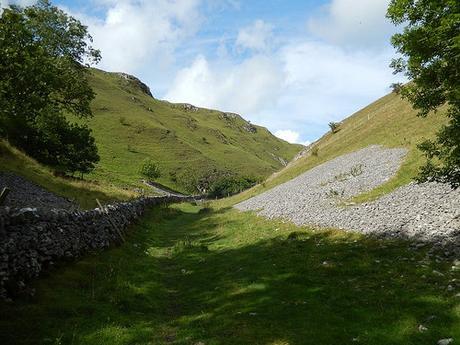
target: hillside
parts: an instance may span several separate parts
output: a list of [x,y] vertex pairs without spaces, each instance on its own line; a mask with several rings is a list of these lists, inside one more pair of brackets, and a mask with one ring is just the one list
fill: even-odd
[[293,145],[275,137],[265,128],[254,125],[235,114],[200,108],[187,104],[174,104],[153,98],[147,86],[137,79],[126,74],[105,72],[95,69],[91,71],[90,81],[97,96],[92,105],[94,116],[89,122],[96,140],[101,160],[96,169],[88,178],[100,181],[110,181],[119,185],[138,185],[141,178],[138,171],[143,160],[149,158],[157,161],[162,172],[159,182],[169,187],[182,191],[192,176],[201,176],[214,169],[221,170],[230,170],[243,175],[249,175],[259,178],[265,178],[282,167],[302,149],[302,145]]
[[431,114],[426,118],[420,118],[410,104],[395,93],[390,93],[342,121],[338,133],[329,132],[307,148],[290,163],[287,167],[269,177],[265,182],[224,202],[232,204],[263,192],[292,179],[309,170],[321,164],[348,153],[354,152],[372,145],[380,145],[390,148],[406,148],[408,152],[400,168],[394,177],[380,186],[366,193],[355,197],[354,201],[362,201],[374,199],[410,182],[417,174],[420,166],[424,161],[424,157],[416,146],[425,139],[432,138],[441,125],[447,121],[443,113]]
[[[97,207],[96,198],[103,202],[107,202],[117,200],[124,200],[137,196],[133,192],[121,189],[107,182],[94,183],[88,181],[62,178],[54,176],[52,171],[32,159],[22,152],[16,149],[4,141],[0,140],[0,172],[4,171],[13,173],[23,177],[35,184],[42,187],[46,190],[55,194],[69,199],[75,201],[82,209]],[[0,189],[5,186],[0,185]]]

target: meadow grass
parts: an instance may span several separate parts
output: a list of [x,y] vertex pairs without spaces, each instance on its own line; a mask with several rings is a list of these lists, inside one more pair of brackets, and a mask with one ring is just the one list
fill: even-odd
[[186,110],[179,104],[174,104],[153,98],[144,93],[132,83],[128,82],[116,74],[92,69],[89,78],[97,97],[91,105],[94,116],[87,122],[93,132],[101,158],[90,178],[100,181],[110,181],[119,185],[140,186],[141,177],[139,170],[144,160],[149,158],[158,163],[162,174],[158,182],[177,191],[185,192],[181,178],[181,174],[200,176],[211,169],[228,170],[241,174],[265,178],[282,167],[278,157],[288,161],[302,149],[302,145],[292,145],[272,135],[266,128],[252,125],[257,131],[251,132],[245,129],[249,124],[240,117],[230,117],[224,118],[221,111],[198,108],[194,110]]
[[[133,229],[124,245],[54,269],[48,277],[43,277],[34,283],[35,297],[24,297],[0,306],[0,344],[92,344],[96,345],[141,344],[236,344],[292,345],[309,344],[390,344],[413,345],[434,344],[442,338],[460,339],[460,300],[446,289],[450,281],[460,276],[451,270],[449,262],[429,258],[424,250],[411,250],[407,243],[398,241],[379,241],[355,234],[331,230],[315,230],[277,221],[271,221],[227,208],[214,208],[204,205],[181,204],[166,208],[155,208]],[[427,328],[423,333],[419,329],[420,324]]]
[[116,201],[127,200],[138,195],[131,191],[122,189],[106,182],[95,182],[66,178],[62,178],[54,176],[51,170],[38,163],[22,152],[14,148],[5,141],[0,140],[0,171],[10,172],[21,176],[35,183],[45,189],[56,194],[70,199],[76,202],[81,208],[86,209],[97,207],[96,198],[105,203]]

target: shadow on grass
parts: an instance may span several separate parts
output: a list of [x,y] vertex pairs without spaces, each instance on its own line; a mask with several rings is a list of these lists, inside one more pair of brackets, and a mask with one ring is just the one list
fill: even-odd
[[[0,321],[0,344],[290,344],[432,344],[444,337],[460,337],[458,330],[459,320],[454,303],[445,293],[445,277],[431,274],[433,269],[444,270],[443,264],[427,261],[423,253],[409,251],[403,243],[380,242],[351,235],[338,235],[334,232],[313,232],[280,223],[265,221],[251,215],[227,210],[200,214],[197,207],[179,209],[155,209],[135,230],[125,245],[61,269],[37,283],[37,296],[29,301],[19,301],[2,307]],[[429,329],[421,333],[417,327],[422,324]]]

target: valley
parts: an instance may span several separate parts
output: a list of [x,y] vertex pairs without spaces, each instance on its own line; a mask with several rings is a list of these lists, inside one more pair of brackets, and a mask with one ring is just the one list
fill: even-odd
[[0,345],[457,345],[460,341],[460,10],[458,0],[197,1],[181,0],[124,1],[12,0],[0,2]]

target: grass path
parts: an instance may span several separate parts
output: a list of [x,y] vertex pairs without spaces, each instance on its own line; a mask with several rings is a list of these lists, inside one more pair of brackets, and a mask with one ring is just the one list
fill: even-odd
[[[459,274],[450,269],[451,263],[428,259],[425,252],[410,250],[406,243],[375,241],[361,236],[335,231],[314,231],[279,222],[273,222],[229,209],[211,210],[185,204],[168,208],[154,209],[131,233],[125,245],[58,268],[35,283],[36,296],[0,306],[0,344],[190,344],[194,345],[235,344],[293,345],[308,344],[435,344],[439,339],[451,337],[460,343],[460,299],[446,289],[452,279],[460,279]],[[420,324],[428,329],[424,332],[419,331]]]

